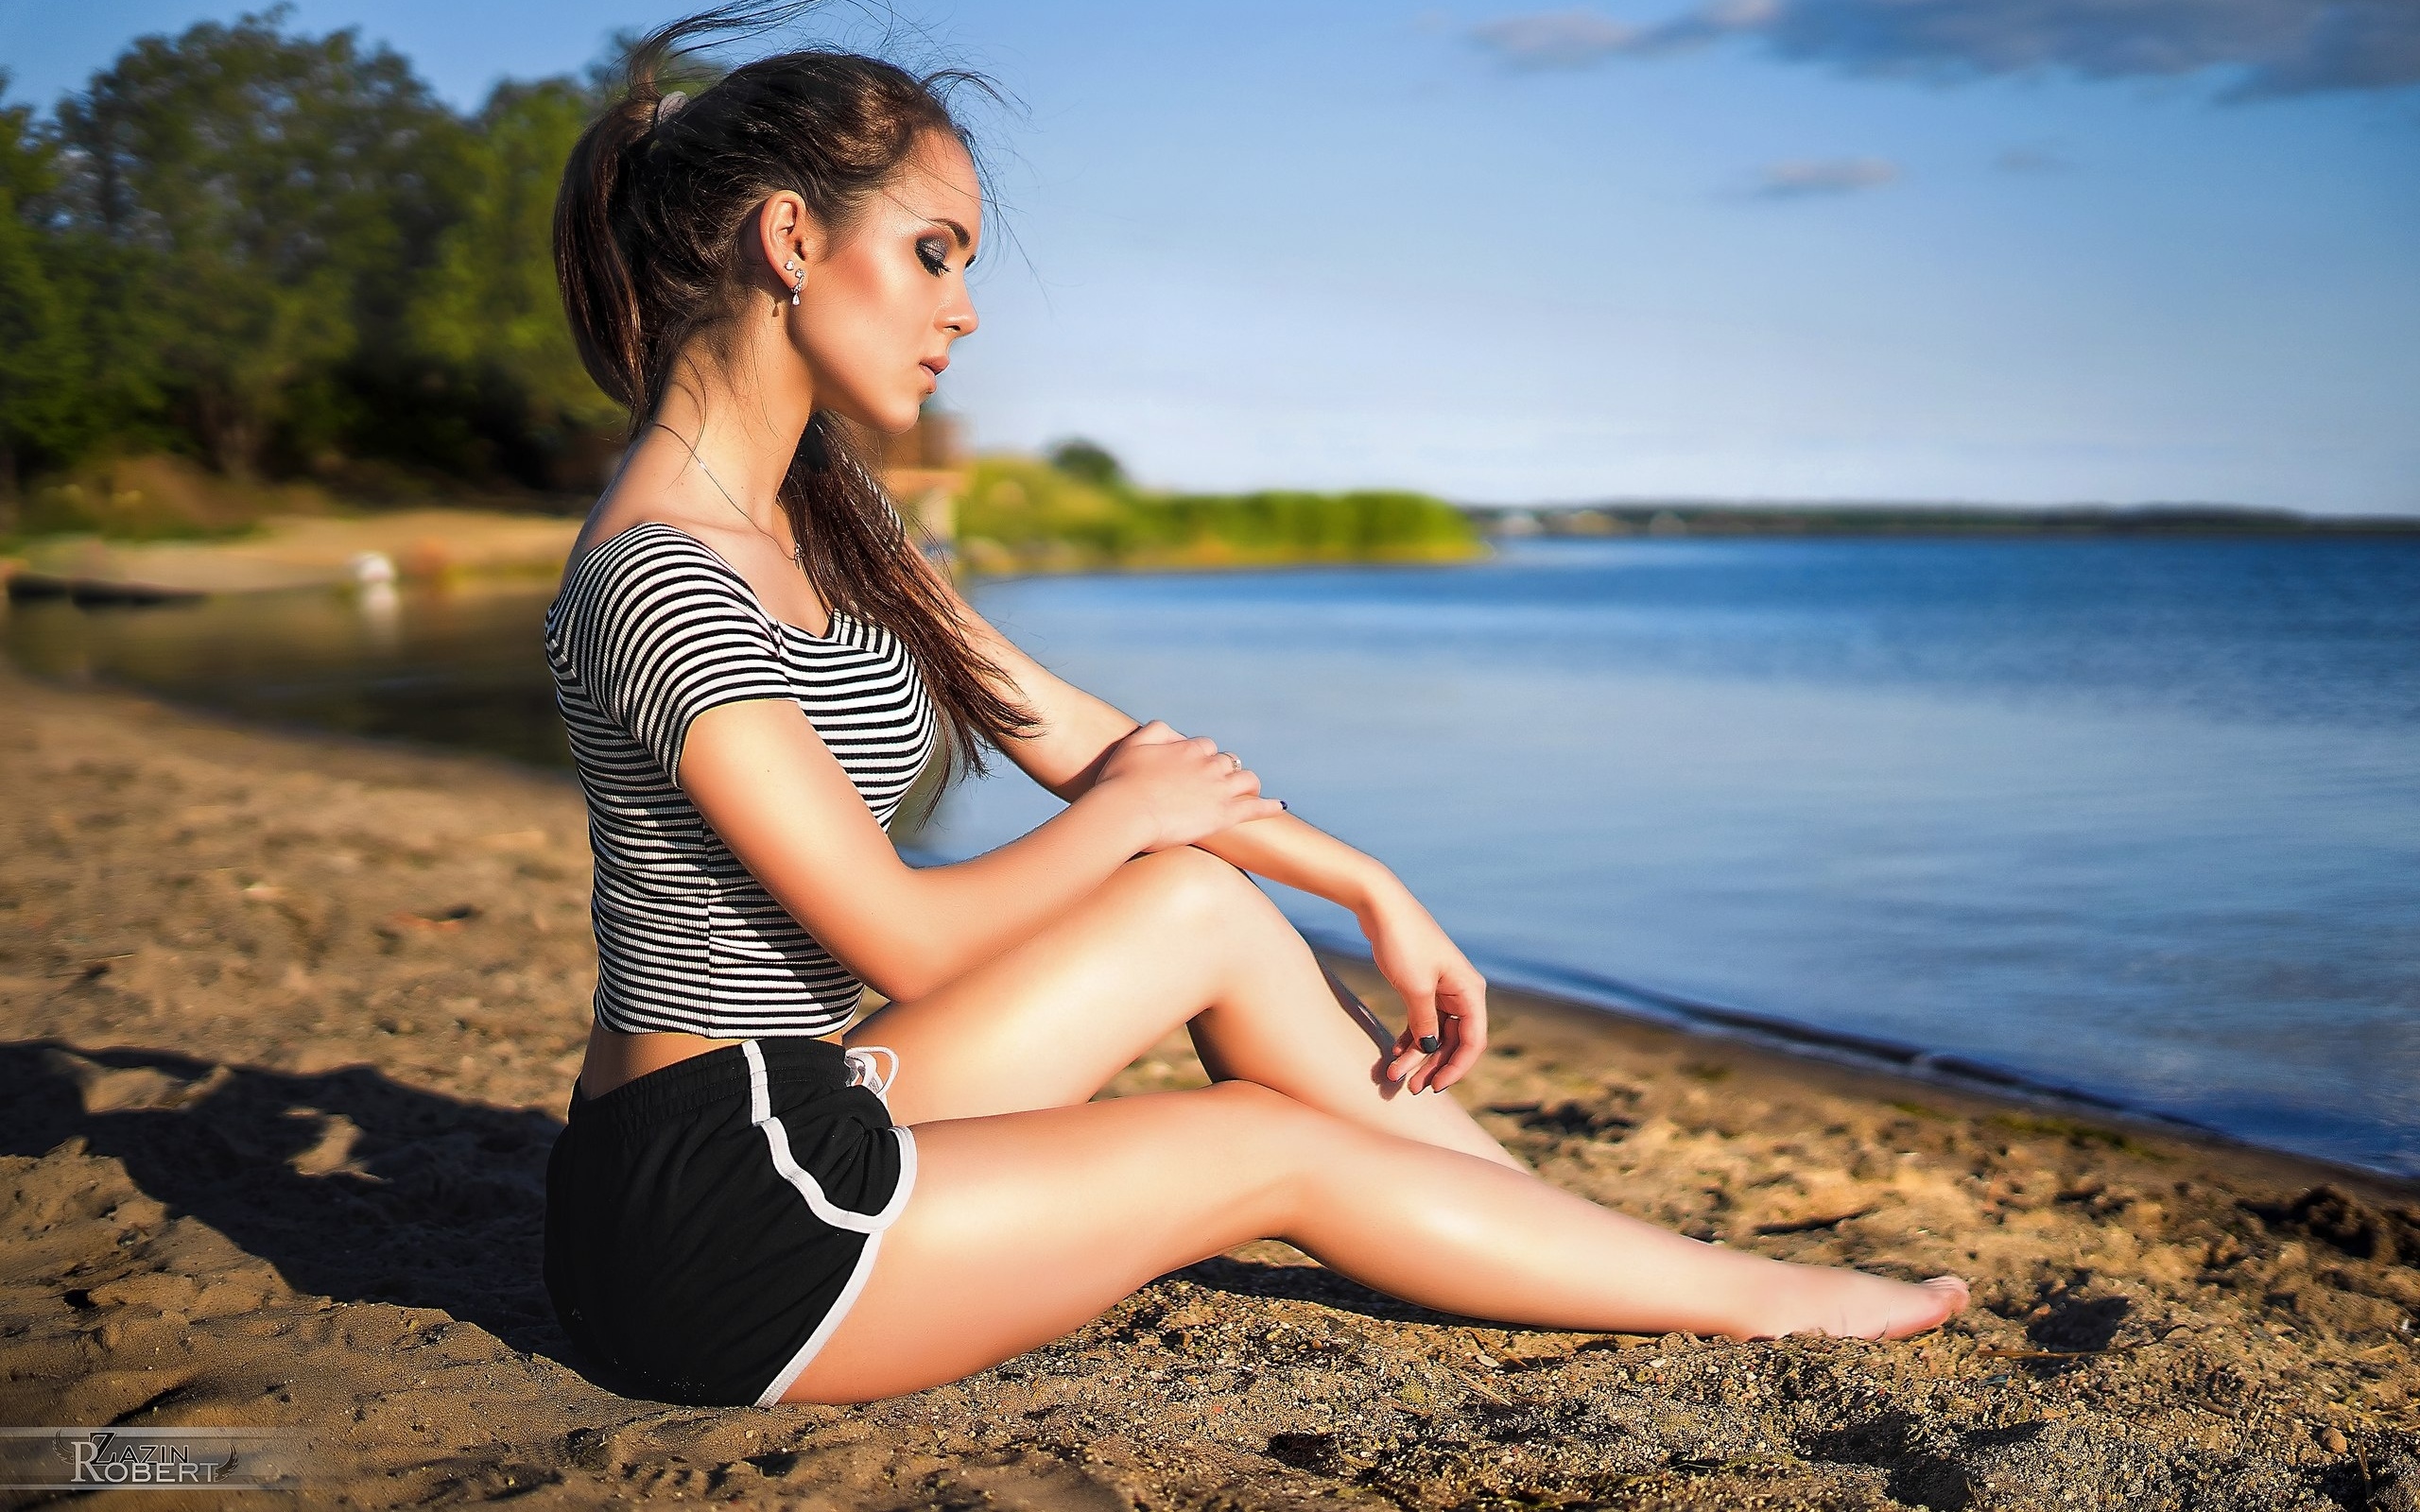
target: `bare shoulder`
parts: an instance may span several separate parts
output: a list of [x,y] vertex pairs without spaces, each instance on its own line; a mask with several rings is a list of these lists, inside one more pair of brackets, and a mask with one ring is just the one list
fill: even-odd
[[565,567],[565,581],[600,547],[637,527],[650,524],[670,526],[717,550],[721,547],[715,522],[703,514],[682,482],[685,458],[671,454],[650,435],[643,435],[632,444],[610,483],[591,509],[572,547]]
[[571,548],[564,567],[563,579],[567,583],[584,562],[606,545],[644,526],[654,525],[675,530],[727,561],[745,553],[749,541],[733,539],[733,534],[709,518],[700,518],[675,500],[631,491],[615,490],[602,497],[589,514]]

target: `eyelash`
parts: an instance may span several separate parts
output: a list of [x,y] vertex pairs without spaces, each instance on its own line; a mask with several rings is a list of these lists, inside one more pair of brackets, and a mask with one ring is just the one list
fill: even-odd
[[928,272],[938,277],[947,272],[946,249],[938,239],[930,239],[918,242],[916,248],[917,255]]

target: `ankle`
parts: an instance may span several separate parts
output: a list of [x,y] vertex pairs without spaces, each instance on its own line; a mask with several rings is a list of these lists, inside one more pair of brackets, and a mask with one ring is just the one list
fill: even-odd
[[1737,1339],[1774,1338],[1820,1330],[1835,1272],[1823,1268],[1782,1262],[1766,1262],[1772,1268],[1743,1285],[1720,1332]]

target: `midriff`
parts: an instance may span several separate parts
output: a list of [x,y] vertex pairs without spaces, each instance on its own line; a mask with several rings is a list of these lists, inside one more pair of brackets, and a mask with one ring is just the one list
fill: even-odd
[[[653,1032],[627,1034],[593,1024],[578,1083],[589,1098],[600,1097],[639,1077],[718,1049],[744,1042],[739,1040],[717,1039],[677,1032]],[[843,1043],[840,1032],[816,1037],[835,1044]]]
[[582,1091],[590,1098],[600,1097],[639,1077],[717,1049],[742,1042],[675,1032],[626,1034],[594,1023],[579,1079]]

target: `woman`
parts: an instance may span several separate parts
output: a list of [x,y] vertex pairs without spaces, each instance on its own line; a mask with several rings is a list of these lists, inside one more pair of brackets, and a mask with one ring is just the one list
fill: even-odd
[[[628,94],[591,127],[572,157],[557,209],[557,259],[567,308],[591,373],[632,413],[631,449],[577,543],[546,637],[593,819],[600,971],[595,1026],[549,1178],[547,1282],[567,1330],[603,1378],[646,1395],[700,1403],[869,1400],[959,1378],[1066,1332],[1157,1276],[1257,1237],[1281,1237],[1371,1286],[1449,1313],[1554,1329],[1899,1337],[1933,1327],[1965,1305],[1965,1287],[1781,1263],[1699,1243],[1598,1207],[1533,1177],[1445,1095],[1485,1048],[1485,984],[1408,890],[1382,866],[1292,816],[1216,743],[1133,719],[1052,676],[985,624],[928,568],[846,446],[840,424],[905,431],[976,317],[964,278],[982,242],[984,202],[971,156],[934,80],[840,52],[796,52],[742,66],[690,99],[658,91],[666,59],[763,14],[722,10],[668,26],[634,49]],[[883,829],[925,761],[990,747],[1066,801],[1039,830],[974,861],[917,871],[900,863]],[[1382,1057],[1333,998],[1310,952],[1245,872],[1326,897],[1354,910],[1409,1023]],[[1187,1024],[1214,1086],[1094,1103],[1098,1089],[1176,1023]],[[890,1004],[845,1032],[864,982]]]

